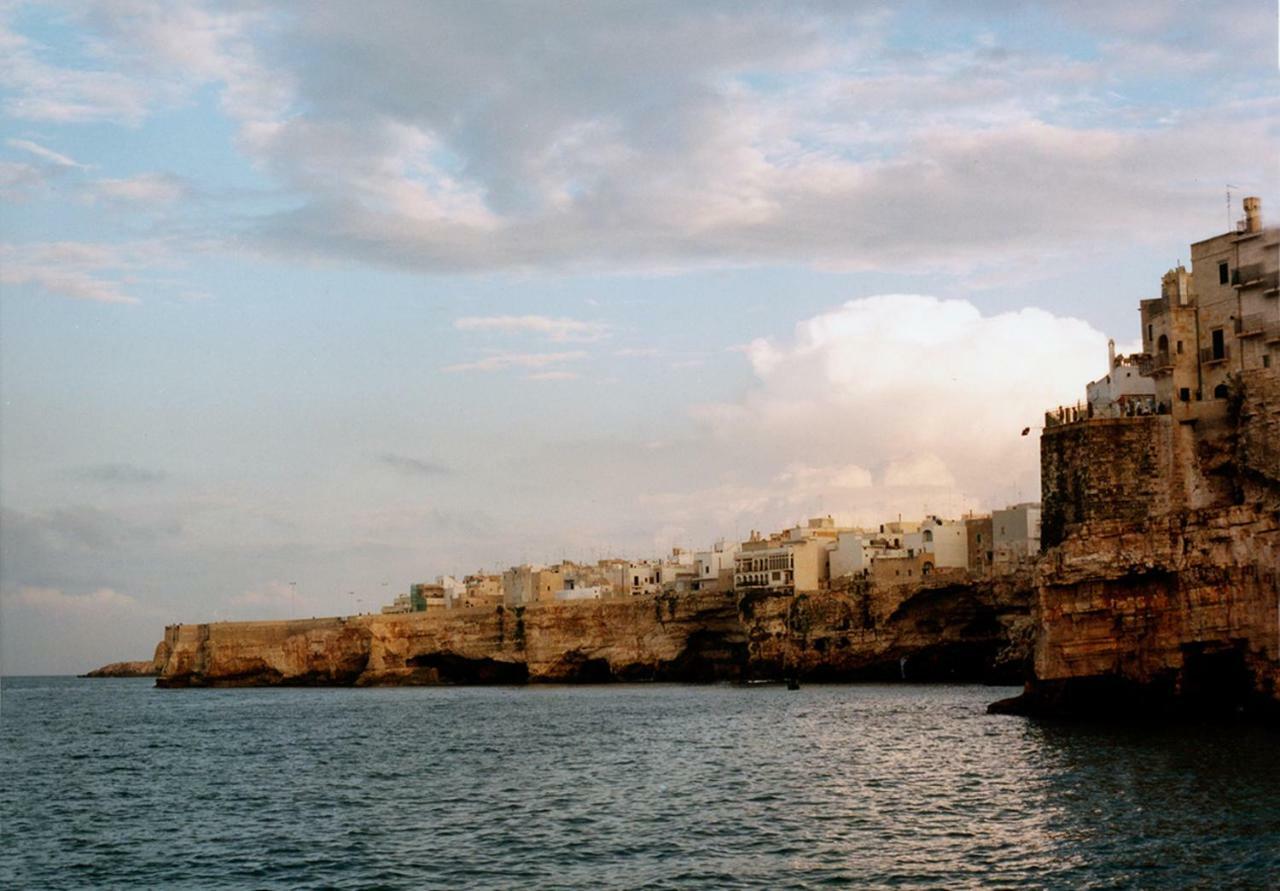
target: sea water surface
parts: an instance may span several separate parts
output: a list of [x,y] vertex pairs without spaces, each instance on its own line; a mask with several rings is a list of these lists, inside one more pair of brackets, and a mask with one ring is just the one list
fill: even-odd
[[158,690],[147,680],[5,678],[0,687],[0,888],[700,888],[900,887],[1223,888],[1280,886],[1280,734],[1246,726],[1104,727],[985,715],[985,704],[1013,690],[974,686],[861,685],[804,687],[652,686],[475,688]]

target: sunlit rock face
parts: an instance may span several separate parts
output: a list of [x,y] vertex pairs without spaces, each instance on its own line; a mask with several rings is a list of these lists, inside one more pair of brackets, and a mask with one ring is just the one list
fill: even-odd
[[1022,681],[1030,657],[1030,577],[976,581],[963,576],[886,589],[862,584],[835,591],[794,596],[739,597],[722,593],[636,597],[621,600],[294,621],[171,626],[161,647],[167,651],[156,682],[161,686],[510,684],[636,681],[700,682],[754,680],[944,679]]
[[1029,574],[1013,574],[993,579],[976,579],[962,573],[910,585],[878,586],[864,580],[848,583],[829,593],[789,596],[746,596],[739,604],[749,643],[749,669],[754,677],[783,677],[821,681],[878,680],[936,681],[945,679],[1017,684],[1025,679],[1031,652],[1030,609],[1033,591]]
[[1280,379],[1273,368],[1242,372],[1230,399],[1189,406],[1182,415],[1087,422],[1046,431],[1043,439],[1045,538],[1052,545],[1038,564],[1034,677],[1019,700],[996,704],[996,710],[1058,713],[1241,712],[1270,716],[1280,715]]
[[166,642],[172,651],[157,680],[159,686],[505,684],[533,682],[602,682],[622,680],[710,681],[741,676],[747,650],[732,596],[709,594],[564,604],[538,604],[523,608],[469,609],[403,615],[181,626],[166,629]]

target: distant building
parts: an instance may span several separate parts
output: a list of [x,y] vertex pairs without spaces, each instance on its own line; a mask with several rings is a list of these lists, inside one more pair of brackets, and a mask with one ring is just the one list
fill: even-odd
[[709,550],[696,552],[694,556],[695,577],[694,586],[696,590],[730,590],[733,586],[734,558],[740,546],[736,543],[727,543],[723,540],[718,540]]
[[969,570],[983,575],[991,571],[994,555],[993,520],[991,515],[965,517],[966,540]]
[[410,611],[417,612],[432,610],[441,610],[449,608],[444,586],[440,584],[430,583],[418,583],[411,585],[409,595]]
[[928,554],[932,559],[927,561],[932,568],[967,568],[969,560],[965,523],[931,516],[921,523],[917,531],[905,533],[902,537],[902,547],[907,551],[907,555]]
[[734,588],[739,591],[760,588],[789,593],[818,591],[827,584],[829,577],[828,549],[829,538],[792,538],[785,533],[765,538],[754,532],[751,539],[743,543],[735,557]]
[[464,586],[464,592],[461,606],[470,608],[481,607],[494,607],[503,604],[504,599],[502,581],[502,575],[477,573],[465,577],[463,582]]
[[992,513],[994,563],[999,564],[1023,562],[1039,553],[1041,537],[1041,505],[1037,503],[1021,503]]
[[556,602],[567,601],[599,600],[609,597],[612,593],[612,587],[608,585],[595,585],[562,589],[554,593],[553,598]]

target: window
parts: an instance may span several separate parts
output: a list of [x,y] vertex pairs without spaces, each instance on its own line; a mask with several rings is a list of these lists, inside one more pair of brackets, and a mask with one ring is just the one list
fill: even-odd
[[1190,389],[1185,387],[1179,390],[1179,397],[1180,401],[1185,402],[1190,402]]
[[1271,368],[1271,358],[1270,354],[1264,354],[1262,358],[1262,368]]
[[1154,337],[1153,332],[1153,324],[1148,324],[1147,329],[1147,338],[1148,342],[1152,341]]
[[1229,272],[1228,263],[1224,261],[1218,263],[1219,283],[1224,285],[1229,283]]
[[976,534],[976,543],[981,545],[982,541],[982,532],[981,534],[980,532]]
[[1167,335],[1162,334],[1159,339],[1157,348],[1159,353],[1164,355],[1168,355],[1168,340]]
[[1212,355],[1215,360],[1223,359],[1225,356],[1225,346],[1224,331],[1221,327],[1212,330]]
[[1176,353],[1180,355],[1183,353],[1183,343],[1180,339],[1176,343]]

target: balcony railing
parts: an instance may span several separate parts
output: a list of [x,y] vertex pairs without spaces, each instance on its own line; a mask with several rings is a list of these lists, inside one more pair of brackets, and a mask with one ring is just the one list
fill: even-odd
[[1228,345],[1224,345],[1220,350],[1216,350],[1212,347],[1201,349],[1199,354],[1201,364],[1214,364],[1227,361],[1230,356],[1230,349]]
[[1263,338],[1267,343],[1280,342],[1280,320],[1265,322],[1263,328]]
[[1143,354],[1139,356],[1138,361],[1139,374],[1146,376],[1154,376],[1164,374],[1172,371],[1174,365],[1172,357],[1167,350],[1153,354]]
[[1259,313],[1244,316],[1236,319],[1235,324],[1235,332],[1240,338],[1255,336],[1262,334],[1265,326],[1265,318],[1263,314]]
[[[1275,273],[1264,275],[1262,263],[1255,263],[1241,266],[1232,271],[1231,284],[1238,288],[1246,288],[1264,284],[1270,279],[1275,279]],[[1274,287],[1273,283],[1268,287]]]

